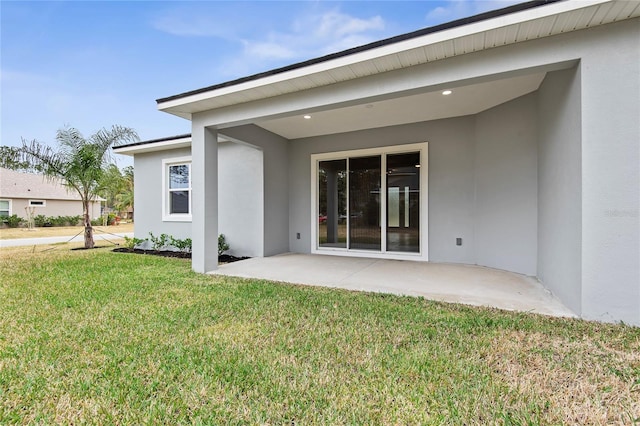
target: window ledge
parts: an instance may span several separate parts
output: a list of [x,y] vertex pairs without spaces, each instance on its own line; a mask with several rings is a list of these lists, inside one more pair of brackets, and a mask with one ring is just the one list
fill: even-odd
[[192,215],[171,215],[167,216],[163,216],[163,221],[166,222],[192,222]]

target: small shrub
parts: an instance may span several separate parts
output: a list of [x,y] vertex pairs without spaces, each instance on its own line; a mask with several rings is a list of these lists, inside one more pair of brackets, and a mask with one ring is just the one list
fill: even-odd
[[41,214],[34,217],[34,223],[36,227],[43,227],[48,222],[47,217]]
[[175,247],[180,251],[189,253],[192,249],[192,242],[191,238],[181,239],[174,238],[173,236],[170,236],[170,244]]
[[220,234],[218,238],[218,254],[219,256],[223,254],[225,252],[230,249],[230,245],[226,242],[226,238],[224,234]]
[[4,223],[6,223],[9,228],[16,228],[20,225],[19,224],[24,220],[16,215],[18,214],[14,214],[11,216],[9,216],[4,219]]
[[64,216],[58,216],[56,217],[50,217],[49,219],[49,223],[50,221],[51,225],[57,227],[66,226],[67,222],[67,218]]
[[148,240],[151,242],[152,248],[155,251],[159,251],[167,246],[169,242],[169,235],[168,235],[164,233],[157,237],[151,232],[148,232],[150,236]]
[[132,251],[138,246],[142,244],[147,241],[147,239],[143,239],[135,238],[136,237],[131,238],[127,236],[124,237],[125,241],[124,245],[128,250]]

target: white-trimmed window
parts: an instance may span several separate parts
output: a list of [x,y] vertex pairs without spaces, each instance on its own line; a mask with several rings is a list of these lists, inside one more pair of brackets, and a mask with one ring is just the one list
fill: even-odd
[[191,157],[176,158],[163,160],[163,220],[168,221],[191,221]]
[[2,199],[1,201],[0,199],[0,218],[9,217],[11,216],[11,200],[6,199]]
[[29,200],[29,207],[46,207],[46,200]]

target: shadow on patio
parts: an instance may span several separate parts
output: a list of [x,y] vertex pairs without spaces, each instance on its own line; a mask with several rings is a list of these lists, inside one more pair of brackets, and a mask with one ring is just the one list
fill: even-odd
[[575,317],[576,315],[549,292],[534,278],[510,272],[474,265],[422,262],[316,255],[294,254],[289,253],[276,256],[252,259],[221,265],[213,274],[251,278],[265,279],[290,283],[330,287],[361,291],[366,291],[425,297],[427,299],[480,306],[487,306],[508,310],[523,311],[555,316]]

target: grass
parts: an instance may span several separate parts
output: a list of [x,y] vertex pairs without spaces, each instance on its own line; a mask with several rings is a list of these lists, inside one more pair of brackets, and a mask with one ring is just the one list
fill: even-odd
[[[34,238],[44,237],[73,236],[82,232],[84,227],[80,226],[69,226],[67,227],[40,227],[33,230],[29,230],[25,228],[0,228],[0,240],[5,239],[11,239]],[[94,226],[94,235],[104,234],[104,232],[113,233],[118,233],[133,232],[133,222],[116,226]]]
[[2,250],[0,272],[0,424],[50,423],[133,424],[533,424],[631,424],[640,417],[640,329],[622,325],[612,325],[432,302],[421,299],[199,275],[192,272],[188,261],[110,252],[106,249],[70,252],[59,248],[53,251],[32,253],[26,249]]

